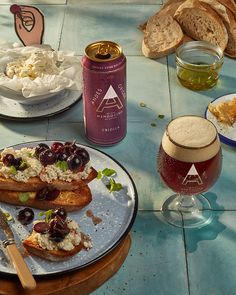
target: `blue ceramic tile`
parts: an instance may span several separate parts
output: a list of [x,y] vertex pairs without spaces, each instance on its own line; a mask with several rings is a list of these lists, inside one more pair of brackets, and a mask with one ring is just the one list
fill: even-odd
[[110,40],[120,44],[123,50],[126,55],[142,55],[141,48],[143,33],[137,28],[140,24],[146,21],[148,17],[154,14],[160,7],[160,5],[148,5],[118,4],[106,5],[108,4],[92,5],[86,3],[68,6],[66,13],[63,29],[61,43],[61,49],[68,49],[75,51],[78,55],[83,55],[85,47],[91,43],[100,40]]
[[157,126],[153,127],[150,123],[129,123],[127,135],[124,140],[118,144],[111,147],[101,147],[91,144],[86,138],[84,134],[84,127],[82,123],[57,123],[49,124],[48,139],[55,139],[68,141],[74,139],[78,142],[91,145],[105,152],[113,157],[123,165],[128,171],[136,184],[139,196],[139,209],[160,209],[163,202],[166,197],[172,193],[169,190],[163,186],[158,175],[156,166],[157,152],[159,148],[160,140],[166,124],[166,119],[160,119],[156,122]]
[[214,221],[209,225],[199,230],[186,230],[185,236],[186,242],[187,258],[190,290],[190,295],[210,294],[214,295],[235,294],[236,284],[235,276],[236,268],[236,261],[234,258],[236,238],[235,231],[236,233],[236,212],[215,212]]
[[118,295],[122,294],[133,295],[142,295],[146,294],[153,295],[189,295],[188,291],[185,258],[185,252],[181,229],[174,228],[161,222],[158,214],[143,212],[139,212],[135,223],[132,230],[132,245],[128,256],[120,270],[107,282],[101,287],[92,293],[95,295]]
[[[54,49],[58,49],[63,22],[65,6],[61,5],[34,5],[37,7],[43,12],[45,19],[45,29],[43,42],[46,44],[50,44]],[[12,13],[10,13],[9,9],[10,5],[2,5],[1,8],[0,27],[1,25],[0,39],[1,43],[3,41],[12,43],[14,42],[21,43],[16,34],[14,28],[14,17]]]
[[30,121],[22,123],[18,122],[14,122],[5,120],[1,120],[0,125],[0,131],[1,137],[0,144],[0,148],[4,148],[4,147],[24,142],[46,139],[47,133],[48,124],[47,120],[41,120],[41,122],[30,122]]
[[[170,118],[170,109],[168,79],[166,65],[166,60],[165,58],[155,61],[142,57],[135,57],[127,56],[127,97],[128,121],[154,122],[158,121],[158,115],[163,115],[167,118]],[[81,100],[79,103],[74,106],[71,110],[55,118],[50,119],[50,123],[56,120],[67,122],[83,122],[83,105]]]

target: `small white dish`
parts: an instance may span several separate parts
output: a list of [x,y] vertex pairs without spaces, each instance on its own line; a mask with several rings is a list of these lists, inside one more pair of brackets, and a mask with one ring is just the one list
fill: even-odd
[[32,120],[49,117],[60,113],[70,108],[77,102],[82,98],[82,91],[65,90],[57,94],[53,98],[41,103],[30,105],[25,104],[21,104],[13,100],[8,99],[0,95],[0,117],[12,120]]
[[27,98],[22,95],[22,92],[18,92],[6,87],[0,86],[0,95],[6,98],[17,102],[24,105],[32,105],[44,102],[46,102],[53,97],[60,94],[61,92],[65,92],[65,89],[61,90],[62,91],[48,93],[43,95],[35,96],[34,96]]
[[[227,125],[218,121],[216,117],[209,111],[208,106],[205,113],[205,117],[209,120],[216,126],[219,136],[220,140],[224,143],[231,146],[236,147],[236,122],[234,125],[230,126]],[[227,94],[223,96],[217,98],[210,103],[213,105],[218,104],[218,103],[226,101],[229,101],[236,97],[236,93],[231,93],[233,94]]]

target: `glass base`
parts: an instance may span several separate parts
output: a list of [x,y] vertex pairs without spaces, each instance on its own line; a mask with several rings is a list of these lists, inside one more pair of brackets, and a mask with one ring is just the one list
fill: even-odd
[[183,196],[176,194],[168,198],[164,203],[161,210],[164,218],[168,223],[173,225],[177,227],[186,228],[200,228],[207,225],[211,222],[213,217],[211,207],[209,202],[202,194],[191,196]]

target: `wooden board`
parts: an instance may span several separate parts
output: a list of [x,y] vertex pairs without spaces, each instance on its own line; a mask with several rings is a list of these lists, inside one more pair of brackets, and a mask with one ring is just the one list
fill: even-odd
[[44,295],[48,294],[55,295],[86,295],[90,293],[96,289],[100,286],[117,272],[123,263],[128,254],[131,244],[131,238],[130,233],[114,250],[109,253],[104,257],[98,261],[80,270],[67,273],[69,274],[60,275],[56,277],[41,279],[37,279],[37,286],[35,290],[29,291],[22,288],[18,278],[0,278],[0,294],[13,295],[30,295],[37,294]]

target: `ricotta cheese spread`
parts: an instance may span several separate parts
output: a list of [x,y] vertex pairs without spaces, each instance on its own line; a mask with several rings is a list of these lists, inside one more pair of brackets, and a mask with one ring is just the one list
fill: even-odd
[[2,151],[1,156],[2,157],[7,154],[11,154],[16,157],[21,157],[26,164],[27,168],[23,170],[17,170],[12,173],[11,167],[6,166],[0,161],[0,174],[4,175],[5,178],[10,178],[17,181],[22,182],[27,182],[32,177],[38,177],[45,182],[50,183],[54,180],[58,179],[64,181],[70,182],[74,180],[86,179],[91,171],[91,167],[90,162],[86,164],[82,172],[75,173],[68,169],[65,171],[62,170],[54,164],[52,165],[43,166],[38,159],[34,156],[35,152],[35,148],[28,148],[26,147],[19,150],[15,150],[14,148],[10,147],[11,148],[6,148]]
[[44,75],[55,75],[59,73],[60,72],[59,67],[60,63],[57,59],[56,54],[52,51],[38,51],[30,54],[29,56],[21,57],[7,64],[6,69],[6,75],[11,79],[15,76],[19,78],[22,78],[27,77],[31,79],[34,79],[38,77],[42,77]]
[[[44,234],[36,233],[38,232],[33,231],[32,236],[33,242],[39,245],[41,248],[49,250],[55,250],[62,249],[60,250],[70,251],[72,250],[81,243],[83,242],[82,239],[82,234],[79,226],[76,222],[72,220],[67,218],[66,223],[67,221],[67,225],[70,230],[70,231],[62,241],[57,243],[50,240],[49,235],[48,233]],[[88,249],[92,248],[92,242],[87,240],[86,241],[86,246],[84,246]],[[35,221],[37,222],[35,223],[39,222],[41,221]]]

